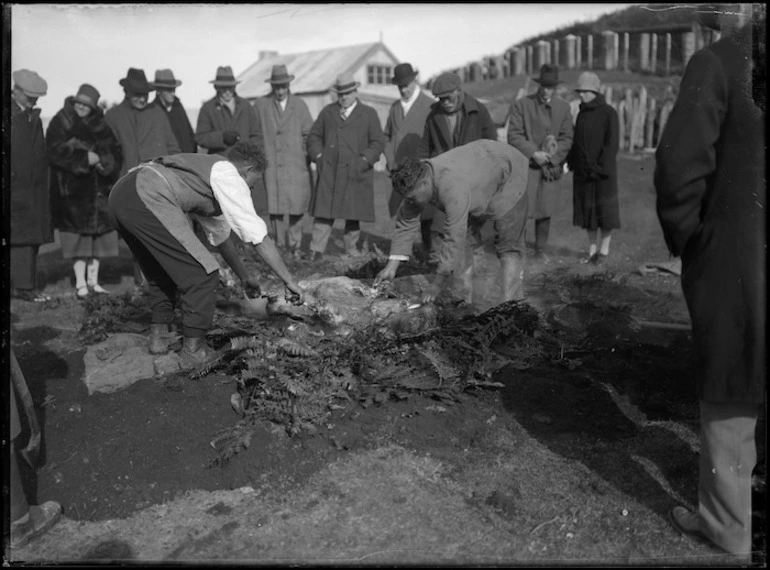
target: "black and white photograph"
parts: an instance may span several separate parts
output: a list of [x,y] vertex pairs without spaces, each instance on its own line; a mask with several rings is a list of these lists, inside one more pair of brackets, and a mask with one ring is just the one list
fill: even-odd
[[405,567],[596,566],[767,567],[766,470],[766,3],[462,3],[3,3],[3,246],[4,502],[3,561],[10,565],[99,565],[103,564]]

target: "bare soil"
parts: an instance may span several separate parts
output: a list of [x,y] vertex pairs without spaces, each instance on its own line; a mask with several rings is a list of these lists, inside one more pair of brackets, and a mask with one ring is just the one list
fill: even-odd
[[[44,435],[40,470],[23,469],[30,502],[60,501],[66,519],[27,549],[6,555],[7,560],[91,561],[105,560],[293,562],[327,564],[398,563],[720,564],[725,561],[715,549],[677,534],[666,515],[675,504],[697,504],[697,413],[687,312],[676,275],[638,273],[639,265],[669,260],[655,216],[651,157],[621,157],[621,229],[615,233],[608,264],[597,267],[578,263],[587,246],[583,232],[571,226],[571,176],[563,178],[564,209],[553,219],[550,262],[527,267],[526,286],[546,328],[563,341],[566,352],[525,367],[506,366],[492,377],[502,388],[469,392],[454,404],[420,394],[362,405],[358,400],[332,411],[324,430],[290,436],[279,425],[258,425],[249,445],[224,465],[215,465],[214,436],[239,420],[230,404],[235,379],[217,373],[184,383],[146,379],[116,393],[88,395],[83,379],[82,305],[75,301],[66,266],[55,251],[42,257],[42,273],[54,301],[44,305],[11,301],[11,342],[31,389]],[[755,472],[755,565],[766,563],[764,410],[758,431],[761,458]],[[289,266],[299,277],[346,274],[364,280],[372,278],[378,264],[352,266],[333,253],[322,263],[290,260]],[[387,251],[387,181],[378,177],[378,222],[366,228],[368,244]],[[130,289],[130,263],[126,255],[104,263],[103,282],[115,295]],[[494,257],[478,278],[479,306],[492,306],[497,293]],[[150,321],[146,311],[133,323],[139,330]],[[494,346],[502,356],[510,347]]]

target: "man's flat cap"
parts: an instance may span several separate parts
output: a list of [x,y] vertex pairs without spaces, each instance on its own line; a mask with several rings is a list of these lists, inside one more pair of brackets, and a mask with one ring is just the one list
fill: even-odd
[[456,73],[446,72],[438,76],[433,83],[432,88],[432,92],[435,97],[440,97],[448,95],[460,86],[462,82],[460,78]]
[[20,88],[28,97],[40,97],[46,95],[47,91],[47,82],[35,72],[25,69],[14,71],[12,77],[14,84]]

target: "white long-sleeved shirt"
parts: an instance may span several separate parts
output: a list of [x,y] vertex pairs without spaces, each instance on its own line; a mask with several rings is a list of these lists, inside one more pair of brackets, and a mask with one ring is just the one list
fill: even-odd
[[267,227],[264,221],[259,217],[254,209],[250,189],[233,164],[227,161],[219,161],[212,166],[210,181],[214,196],[219,204],[222,214],[214,217],[196,216],[212,245],[217,246],[226,240],[232,230],[244,243],[260,244],[268,234]]

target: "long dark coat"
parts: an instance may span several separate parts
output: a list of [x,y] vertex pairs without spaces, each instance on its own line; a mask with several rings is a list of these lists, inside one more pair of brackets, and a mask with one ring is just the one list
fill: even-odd
[[15,101],[11,101],[11,144],[10,148],[11,160],[10,189],[10,244],[16,246],[40,245],[53,241],[53,233],[48,182],[48,168],[43,130],[39,108],[23,112]]
[[340,115],[340,106],[336,103],[329,104],[322,110],[313,125],[308,136],[308,154],[318,165],[316,189],[311,200],[310,213],[317,218],[356,220],[367,222],[375,222],[374,197],[373,193],[374,175],[373,165],[378,161],[383,149],[383,133],[377,113],[373,108],[364,104],[359,100],[347,120],[343,121]]
[[[50,186],[54,227],[60,230],[85,235],[100,235],[113,230],[107,211],[109,191],[120,173],[122,158],[119,141],[104,119],[103,111],[98,107],[85,119],[79,118],[73,107],[73,97],[67,97],[63,108],[52,118],[46,132],[47,155],[51,167]],[[100,169],[88,164],[88,150],[100,155]]]
[[[554,95],[550,102],[550,122],[545,127],[539,117],[539,104],[537,93],[516,100],[510,107],[507,138],[508,142],[531,160],[535,151],[540,150],[548,134],[554,135],[557,142],[557,151],[552,157],[552,162],[557,166],[565,162],[572,143],[574,127],[570,106],[567,102]],[[528,182],[528,217],[538,219],[551,217],[559,211],[561,202],[560,187],[558,180],[550,181],[543,180],[542,171],[531,163]]]
[[[682,287],[690,312],[697,355],[696,372],[699,399],[713,402],[763,403],[765,394],[766,252],[765,112],[763,97],[759,106],[752,97],[752,56],[749,26],[711,45],[692,56],[681,82],[679,95],[665,128],[656,155],[655,185],[657,193],[657,210],[667,244],[672,254],[682,258]],[[755,62],[755,70],[764,74],[765,63]]]
[[[419,149],[422,143],[426,120],[431,110],[434,99],[421,90],[419,94],[405,116],[400,99],[395,101],[390,108],[384,131],[384,153],[388,170],[393,170],[404,158],[417,158]],[[389,202],[389,209],[391,216],[395,215],[399,206],[403,199],[401,195],[392,190]]]
[[268,207],[270,214],[281,214],[300,215],[307,212],[311,196],[312,178],[307,155],[307,138],[313,123],[307,104],[301,99],[289,93],[285,110],[281,109],[272,93],[256,100],[255,107],[260,119],[264,137],[264,147],[267,165],[263,176],[266,190]]
[[598,94],[591,102],[581,104],[574,131],[573,144],[568,155],[567,162],[573,173],[573,225],[590,230],[602,229],[607,230],[620,228],[618,193],[617,166],[616,159],[619,147],[619,124],[617,112],[607,104],[602,94]]
[[[233,114],[228,107],[220,103],[218,96],[206,101],[200,110],[198,117],[196,131],[196,141],[198,145],[206,149],[209,154],[225,154],[229,147],[224,142],[223,135],[226,130],[236,131],[240,136],[240,142],[248,142],[256,145],[264,150],[263,131],[260,122],[260,118],[254,107],[246,100],[236,95]],[[253,204],[258,215],[267,216],[269,209],[264,180],[260,178],[251,189]]]
[[165,113],[179,146],[181,153],[196,153],[198,149],[195,137],[195,133],[192,127],[185,109],[178,97],[175,97],[169,112],[166,108],[156,96],[151,104],[158,107]]

